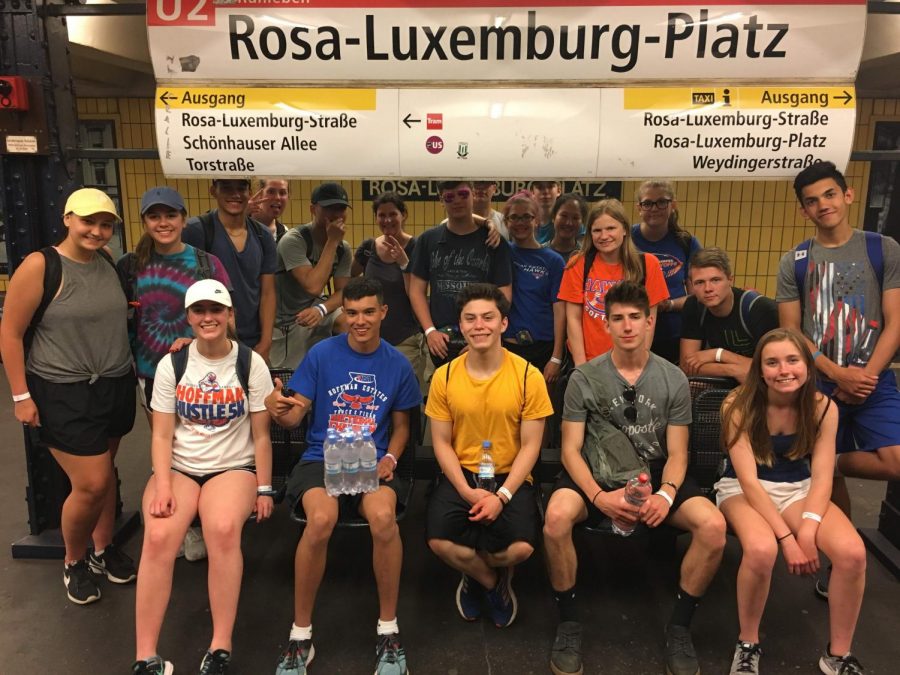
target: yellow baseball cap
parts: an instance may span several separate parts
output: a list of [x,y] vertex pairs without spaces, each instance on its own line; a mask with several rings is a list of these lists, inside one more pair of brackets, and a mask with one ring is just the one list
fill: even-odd
[[64,214],[73,213],[79,216],[85,217],[97,213],[108,213],[114,216],[118,221],[122,220],[117,211],[115,205],[108,195],[100,190],[93,188],[82,188],[72,193],[67,200],[65,205]]

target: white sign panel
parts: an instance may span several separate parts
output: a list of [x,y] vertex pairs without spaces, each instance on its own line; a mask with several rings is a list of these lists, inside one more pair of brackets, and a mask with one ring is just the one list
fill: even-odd
[[703,88],[643,88],[602,90],[599,175],[624,178],[657,175],[676,177],[741,177],[748,178],[791,177],[816,160],[829,160],[844,168],[850,158],[855,122],[855,93],[852,87],[707,87]]
[[396,90],[353,89],[197,88],[158,88],[156,98],[157,143],[164,172],[168,176],[238,176],[255,175],[300,176],[333,176],[398,175],[397,144],[398,122]]
[[552,86],[562,80],[611,85],[637,81],[799,81],[839,82],[855,80],[864,40],[866,0],[762,0],[751,4],[689,0],[671,3],[653,0],[647,2],[571,0],[419,0],[147,0],[148,37],[154,71],[158,81],[230,82],[271,81],[315,83],[378,82],[405,83],[538,82]]

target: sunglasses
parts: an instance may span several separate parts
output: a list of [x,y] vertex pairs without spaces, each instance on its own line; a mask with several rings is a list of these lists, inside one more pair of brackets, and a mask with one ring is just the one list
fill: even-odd
[[674,200],[662,198],[657,200],[646,200],[638,202],[638,206],[643,210],[648,211],[654,208],[661,210],[666,209]]
[[441,198],[444,203],[452,203],[456,198],[466,200],[471,196],[472,192],[469,188],[464,188],[453,191],[447,191],[441,194]]
[[636,390],[634,386],[629,386],[624,389],[622,393],[622,397],[629,405],[624,410],[624,414],[627,420],[631,423],[637,422],[637,410],[635,406],[636,396]]

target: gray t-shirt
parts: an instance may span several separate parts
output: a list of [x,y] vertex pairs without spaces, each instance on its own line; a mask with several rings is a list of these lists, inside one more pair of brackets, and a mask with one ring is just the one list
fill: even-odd
[[[312,252],[308,251],[306,241],[301,232],[302,228],[312,229],[312,222],[288,230],[281,238],[277,246],[276,294],[277,298],[276,323],[280,325],[294,322],[297,313],[325,299],[325,294],[314,295],[307,293],[290,272],[299,267],[313,267],[321,257],[323,247],[313,238]],[[331,277],[349,277],[352,260],[352,252],[349,244],[344,240],[340,245],[344,249],[338,262],[340,249],[336,250],[334,263]],[[326,289],[332,285],[327,282]]]
[[[828,358],[840,366],[845,366],[858,355],[871,352],[884,327],[882,307],[882,290],[900,288],[900,243],[889,237],[882,237],[883,265],[883,284],[880,285],[866,250],[865,233],[857,229],[845,244],[836,248],[826,248],[813,240],[809,248],[806,275],[803,285],[802,314],[802,331]],[[801,298],[795,276],[795,248],[782,255],[778,274],[776,300],[780,302],[796,301]]]
[[[579,367],[571,373],[564,400],[563,421],[585,422],[587,418],[587,400],[593,400],[594,390],[602,385],[609,395],[605,402],[611,413],[614,423],[626,433],[645,460],[667,459],[668,455],[666,436],[666,430],[668,425],[687,426],[692,420],[690,391],[687,378],[679,368],[666,360],[652,353],[644,369],[635,384],[635,398],[634,405],[637,415],[634,422],[629,422],[624,411],[631,405],[623,395],[630,384],[618,373],[608,352]],[[592,383],[588,380],[598,375],[600,380]]]

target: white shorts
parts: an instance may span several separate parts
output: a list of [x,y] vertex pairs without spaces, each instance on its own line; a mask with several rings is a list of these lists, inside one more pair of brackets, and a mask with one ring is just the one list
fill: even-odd
[[[780,514],[792,504],[806,497],[809,491],[811,479],[805,479],[797,482],[778,482],[759,480],[760,484],[772,500]],[[719,480],[714,486],[717,506],[721,506],[723,502],[732,497],[744,493],[737,478],[725,478]]]

